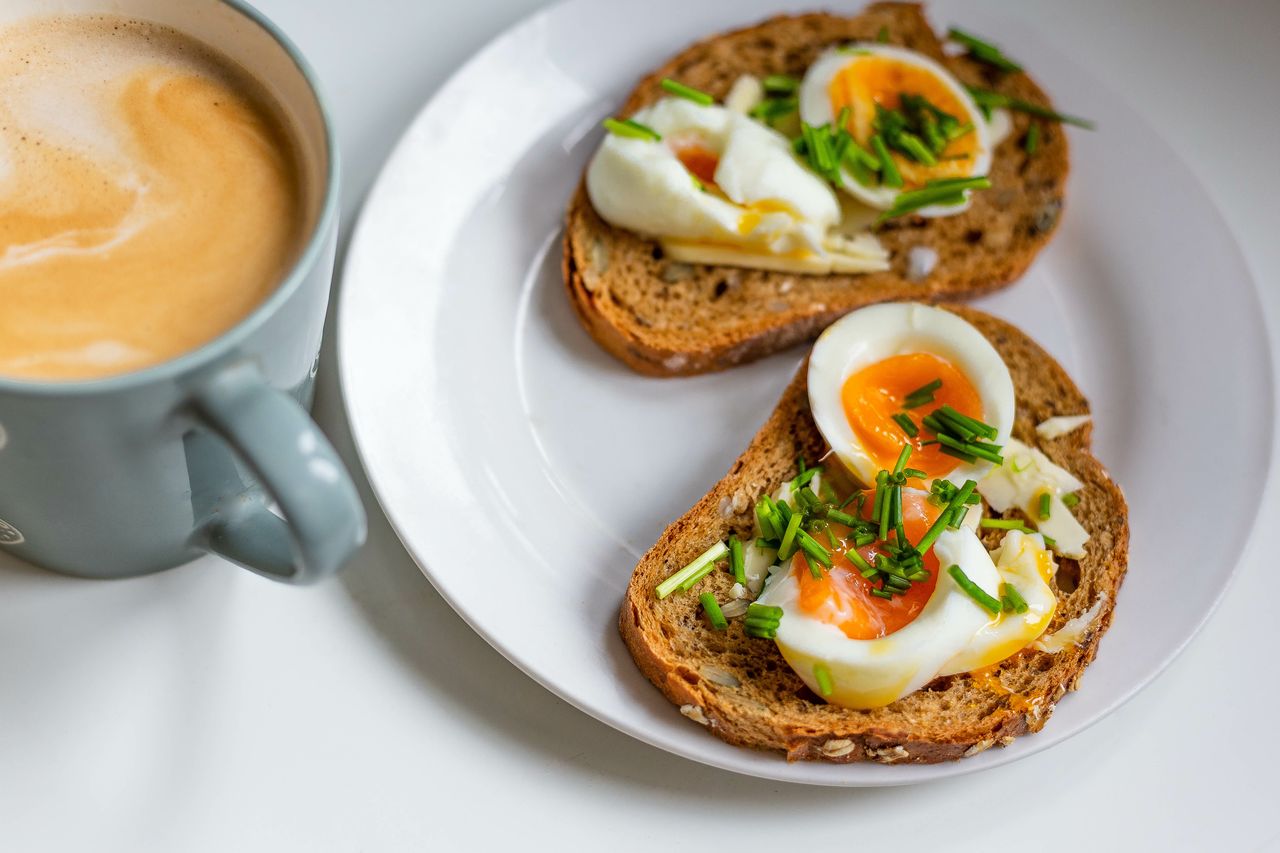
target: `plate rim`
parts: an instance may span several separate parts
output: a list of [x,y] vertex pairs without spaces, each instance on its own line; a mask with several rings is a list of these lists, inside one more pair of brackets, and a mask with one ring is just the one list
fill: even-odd
[[[912,772],[920,778],[894,776],[878,780],[805,777],[779,772],[813,762],[788,763],[781,756],[766,768],[739,766],[715,753],[695,754],[656,732],[614,717],[596,707],[590,700],[561,689],[511,646],[486,630],[449,590],[447,583],[436,578],[427,560],[413,551],[404,525],[375,474],[353,400],[351,359],[344,354],[355,344],[347,338],[348,316],[355,299],[347,282],[370,224],[369,210],[376,205],[396,166],[410,147],[414,130],[424,124],[442,99],[518,33],[588,0],[558,0],[528,13],[492,36],[424,100],[382,163],[356,215],[342,265],[335,326],[335,345],[341,399],[356,453],[378,505],[404,550],[437,592],[475,633],[520,671],[567,704],[614,729],[675,756],[745,776],[782,782],[829,787],[890,787],[963,776],[1013,763],[1063,743],[1108,717],[1163,675],[1214,616],[1256,543],[1262,506],[1275,481],[1277,405],[1274,340],[1263,313],[1258,281],[1234,233],[1199,175],[1129,100],[1070,59],[1072,70],[1124,107],[1138,126],[1157,140],[1163,154],[1179,168],[1244,275],[1246,294],[1255,315],[1264,359],[1267,422],[1263,434],[1265,449],[1265,472],[1244,540],[1237,545],[1225,579],[1187,634],[1161,657],[1157,665],[1116,695],[1106,706],[1071,728],[1024,739],[1019,751],[987,752],[980,763],[970,759],[933,764],[897,765],[893,770]],[[1053,41],[1018,18],[1015,25],[1050,45]],[[826,764],[822,767],[866,769],[870,763]],[[789,14],[794,10],[779,8],[774,14]]]

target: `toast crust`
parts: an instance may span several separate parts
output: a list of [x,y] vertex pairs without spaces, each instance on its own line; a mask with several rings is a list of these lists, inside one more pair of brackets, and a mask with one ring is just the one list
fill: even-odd
[[[1041,122],[1040,144],[1033,158],[1022,147],[1033,118],[1013,112],[1010,135],[995,149],[990,175],[993,188],[975,194],[970,209],[956,216],[932,219],[910,216],[887,222],[878,233],[891,255],[891,271],[861,275],[807,275],[675,262],[665,258],[658,244],[604,222],[594,211],[581,181],[568,207],[561,265],[567,292],[582,324],[604,349],[640,373],[657,376],[689,375],[730,368],[813,338],[838,317],[864,305],[895,300],[935,302],[970,298],[1002,288],[1019,278],[1053,234],[1062,209],[1069,165],[1066,135],[1057,124]],[[1002,75],[968,58],[947,56],[918,4],[878,2],[852,18],[819,13],[777,17],[747,28],[714,36],[688,47],[639,83],[618,114],[628,115],[662,97],[661,78],[671,76],[721,99],[740,74],[802,73],[823,49],[857,39],[873,41],[883,27],[889,40],[939,60],[964,83],[986,87],[1051,107],[1049,97],[1024,73]],[[915,246],[933,250],[939,258],[932,271],[916,281],[909,276],[909,253]]]
[[[1110,623],[1117,592],[1127,569],[1129,533],[1125,497],[1090,450],[1091,424],[1054,439],[1039,439],[1033,427],[1050,416],[1088,413],[1088,403],[1062,367],[1021,331],[999,319],[968,308],[948,307],[983,332],[1009,366],[1018,396],[1013,436],[1045,453],[1085,483],[1074,513],[1090,534],[1087,556],[1078,561],[1060,557],[1054,585],[1059,605],[1047,632],[1053,632],[1101,600],[1100,609],[1079,644],[1053,654],[1029,648],[985,671],[943,677],[881,709],[855,710],[828,705],[812,694],[786,664],[774,643],[748,638],[739,619],[723,632],[709,629],[691,593],[679,593],[659,602],[652,591],[658,582],[728,535],[752,536],[754,501],[796,474],[795,457],[819,458],[829,450],[810,415],[804,365],[788,386],[773,413],[723,479],[680,519],[671,524],[634,570],[620,612],[620,633],[642,673],[672,702],[730,744],[783,752],[789,760],[863,761],[931,763],[962,758],[1042,728],[1064,693],[1075,689]],[[717,570],[703,580],[696,592],[712,591],[725,601],[734,578]],[[1004,531],[990,530],[983,543],[993,549]]]

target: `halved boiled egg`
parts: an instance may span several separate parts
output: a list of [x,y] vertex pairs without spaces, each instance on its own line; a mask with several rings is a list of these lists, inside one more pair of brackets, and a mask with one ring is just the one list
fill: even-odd
[[[967,460],[939,442],[924,418],[945,406],[995,429],[994,444],[1003,445],[1009,438],[1015,413],[1013,381],[1000,355],[975,327],[949,311],[917,303],[889,303],[856,310],[830,326],[818,339],[811,354],[808,371],[808,392],[811,411],[819,430],[843,465],[866,485],[874,483],[878,471],[892,469],[905,444],[913,446],[908,465],[925,473],[927,481],[942,477],[960,486],[967,479],[980,480],[993,464],[982,459]],[[912,393],[930,387],[929,401],[908,409]]]
[[[862,576],[847,555],[852,548],[870,563],[885,545],[880,543],[858,547],[844,540],[830,568],[815,578],[801,557],[776,569],[759,601],[783,610],[775,641],[783,657],[812,690],[820,694],[825,685],[831,689],[823,698],[832,703],[851,708],[881,707],[926,685],[992,621],[992,615],[961,589],[946,569],[958,564],[968,578],[995,596],[1000,582],[996,568],[974,532],[966,527],[944,531],[923,560],[930,579],[913,584],[907,593],[886,599],[871,594],[876,585]],[[903,517],[908,539],[917,542],[937,519],[940,509],[929,502],[927,492],[909,488],[903,491]],[[822,685],[818,667],[824,668],[830,684]],[[842,540],[845,532],[833,525]]]
[[652,130],[658,138],[608,135],[592,159],[586,174],[586,190],[597,213],[610,223],[662,241],[676,259],[815,272],[861,272],[887,268],[887,254],[871,236],[863,243],[845,240],[833,248],[830,231],[841,219],[840,203],[828,184],[799,164],[785,136],[724,107],[696,103],[682,98],[667,98],[637,112],[631,119]]
[[[901,177],[901,186],[894,186],[881,175],[860,178],[847,167],[842,170],[842,188],[872,208],[890,209],[901,192],[919,189],[932,180],[985,176],[989,171],[994,143],[988,122],[962,84],[934,59],[901,47],[879,44],[860,43],[824,52],[807,70],[799,92],[800,119],[810,125],[836,124],[842,114],[847,116],[846,129],[867,152],[875,153],[874,136],[887,143],[886,150]],[[917,211],[922,216],[944,216],[964,211],[966,204],[932,205]]]

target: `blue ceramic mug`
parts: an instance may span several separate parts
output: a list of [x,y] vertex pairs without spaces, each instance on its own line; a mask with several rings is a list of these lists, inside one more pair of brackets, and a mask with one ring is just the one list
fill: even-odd
[[311,582],[335,572],[364,541],[365,517],[355,489],[338,456],[306,412],[311,400],[333,267],[338,218],[339,163],[333,131],[311,71],[295,47],[266,18],[239,0],[80,0],[51,4],[46,0],[8,0],[0,12],[0,24],[51,11],[107,12],[166,25],[211,45],[244,68],[273,94],[296,131],[314,226],[294,267],[270,296],[245,319],[213,341],[168,362],[136,372],[94,381],[44,383],[0,378],[0,550],[57,571],[93,578],[116,578],[162,571],[211,551],[267,577],[293,583]]

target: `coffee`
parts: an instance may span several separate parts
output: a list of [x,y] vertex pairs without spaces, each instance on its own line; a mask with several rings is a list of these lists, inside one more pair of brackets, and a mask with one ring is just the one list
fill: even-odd
[[39,380],[81,380],[119,374],[162,362],[207,343],[242,320],[273,291],[297,257],[308,225],[298,146],[278,107],[243,70],[192,38],[162,26],[110,16],[65,15],[26,21],[0,29],[0,377]]

